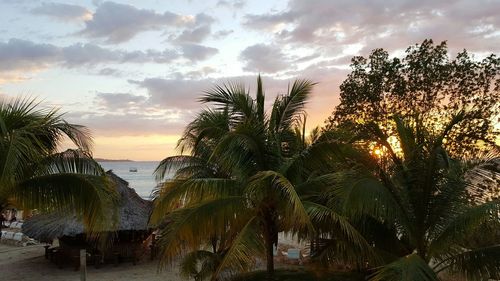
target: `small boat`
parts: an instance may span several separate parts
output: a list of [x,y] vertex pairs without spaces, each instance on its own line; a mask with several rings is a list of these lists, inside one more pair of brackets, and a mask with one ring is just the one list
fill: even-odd
[[136,167],[130,167],[129,170],[129,172],[137,172],[138,171]]

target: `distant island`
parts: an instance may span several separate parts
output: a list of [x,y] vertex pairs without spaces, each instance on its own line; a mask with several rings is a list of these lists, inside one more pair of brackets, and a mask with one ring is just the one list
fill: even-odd
[[110,159],[98,158],[94,158],[95,161],[100,162],[134,162],[133,160],[127,159]]

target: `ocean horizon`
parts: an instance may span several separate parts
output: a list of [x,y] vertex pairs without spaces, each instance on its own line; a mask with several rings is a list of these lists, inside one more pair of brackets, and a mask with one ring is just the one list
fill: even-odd
[[[129,187],[134,188],[138,195],[145,199],[151,200],[151,194],[153,190],[157,184],[154,177],[153,173],[155,169],[159,163],[159,161],[97,161],[106,171],[111,170],[117,175],[125,180],[129,183]],[[130,168],[136,168],[138,172],[130,172]]]

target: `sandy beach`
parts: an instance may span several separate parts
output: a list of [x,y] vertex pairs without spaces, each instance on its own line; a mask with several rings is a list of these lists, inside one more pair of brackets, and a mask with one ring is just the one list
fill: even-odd
[[[42,281],[80,281],[80,272],[68,266],[61,269],[44,257],[44,251],[43,244],[32,245],[24,247],[5,244],[0,243],[0,272],[1,280],[17,281],[19,280]],[[103,265],[101,268],[97,269],[92,266],[88,266],[88,281],[117,281],[121,280],[142,281],[178,281],[185,280],[180,277],[176,266],[165,268],[160,272],[158,272],[158,260],[152,261],[145,255],[135,266],[131,262],[125,263],[120,263],[117,267],[112,264]],[[298,247],[305,247],[296,242],[292,237],[280,234],[280,249],[287,249],[294,246]],[[288,266],[277,262],[276,267]]]
[[[0,272],[1,280],[17,281],[19,280],[56,281],[79,281],[79,271],[75,271],[69,267],[60,269],[54,264],[44,258],[44,249],[42,245],[38,245],[23,247],[0,244]],[[114,265],[107,265],[97,269],[91,266],[88,269],[88,280],[97,281],[140,280],[144,281],[149,280],[154,281],[158,280],[167,281],[182,281],[175,268],[166,268],[160,273],[157,272],[157,261],[151,261],[148,259],[143,259],[135,266],[131,263],[122,263],[115,267]]]

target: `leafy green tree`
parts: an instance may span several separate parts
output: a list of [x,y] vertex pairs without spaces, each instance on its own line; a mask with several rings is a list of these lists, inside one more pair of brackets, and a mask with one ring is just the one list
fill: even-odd
[[[183,264],[190,265],[188,272],[201,273],[204,266],[199,270],[193,267],[195,261],[210,260],[210,267],[213,279],[233,271],[247,270],[254,264],[256,255],[265,257],[269,275],[274,272],[273,247],[277,245],[279,232],[295,233],[301,237],[309,237],[314,231],[310,216],[315,220],[330,221],[330,228],[339,227],[340,235],[346,241],[363,249],[370,248],[361,235],[340,215],[313,202],[306,202],[301,196],[313,198],[319,189],[327,184],[326,175],[317,172],[324,168],[326,157],[333,155],[327,146],[317,141],[318,131],[312,134],[311,142],[306,139],[304,129],[304,107],[310,95],[313,84],[306,80],[297,80],[291,86],[287,94],[277,96],[268,114],[264,107],[264,93],[260,76],[257,81],[257,93],[255,99],[250,96],[246,88],[239,84],[229,84],[215,87],[201,98],[201,102],[213,104],[212,108],[202,111],[195,120],[188,125],[179,144],[181,151],[189,151],[190,155],[169,157],[162,161],[155,172],[159,180],[164,180],[171,168],[177,169],[175,177],[167,181],[157,190],[152,222],[159,224],[167,222],[160,230],[163,261],[168,262],[180,254],[190,251]],[[206,253],[205,245],[212,245],[212,254]]]
[[[372,280],[436,280],[439,272],[446,271],[463,275],[474,280],[498,277],[500,267],[498,241],[499,204],[498,197],[498,171],[494,163],[498,160],[498,119],[500,115],[500,60],[493,54],[478,62],[473,60],[466,51],[460,52],[453,61],[449,59],[446,42],[434,46],[432,40],[425,40],[422,44],[409,47],[404,58],[389,58],[387,51],[375,49],[368,58],[356,57],[352,60],[352,71],[340,87],[341,95],[340,103],[327,122],[325,134],[344,134],[344,142],[339,146],[350,147],[339,151],[345,158],[332,189],[325,194],[325,205],[335,209],[339,207],[387,263],[372,276]],[[485,186],[485,179],[493,184]],[[347,142],[345,136],[353,136]]]
[[[11,205],[20,208],[37,209],[42,212],[58,211],[65,212],[75,212],[84,222],[89,232],[94,233],[110,221],[106,218],[107,208],[112,206],[113,200],[116,196],[112,185],[108,182],[102,169],[91,157],[90,152],[91,144],[91,138],[87,128],[69,123],[64,120],[62,115],[53,109],[45,109],[32,99],[15,99],[10,101],[4,100],[0,101],[0,202],[7,202]],[[69,150],[58,154],[57,149],[65,139],[69,139],[79,150]]]
[[498,124],[500,116],[500,58],[493,54],[480,61],[475,61],[465,50],[450,61],[446,41],[434,46],[433,40],[425,40],[422,44],[409,47],[404,58],[390,58],[388,52],[382,49],[375,49],[368,58],[359,56],[352,59],[352,71],[340,87],[340,102],[327,122],[327,129],[346,125],[374,121],[391,136],[395,131],[395,124],[392,117],[396,114],[403,117],[419,116],[425,124],[427,129],[438,132],[460,112],[467,112],[459,124],[455,124],[447,134],[443,146],[453,155],[460,155],[467,152],[473,155],[480,149],[488,150],[495,141],[499,142],[499,129]]

